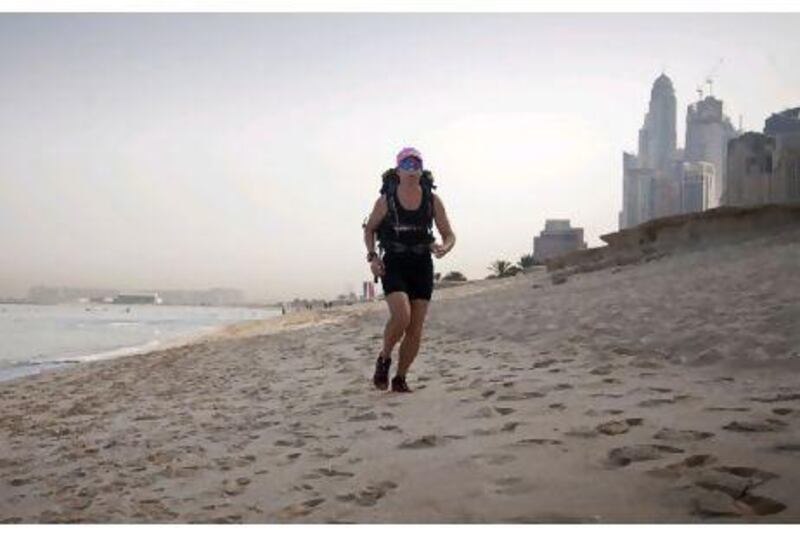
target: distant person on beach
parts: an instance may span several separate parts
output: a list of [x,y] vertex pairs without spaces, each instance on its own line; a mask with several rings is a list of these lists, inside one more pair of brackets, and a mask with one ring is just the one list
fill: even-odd
[[[389,374],[392,361],[391,354],[395,345],[402,339],[399,351],[399,361],[395,377],[391,381],[391,390],[397,392],[411,392],[406,382],[406,375],[420,348],[423,325],[433,289],[433,265],[431,253],[440,259],[454,247],[455,239],[442,200],[432,191],[435,187],[431,173],[423,168],[423,158],[418,150],[408,147],[401,150],[396,157],[396,167],[384,172],[382,188],[371,213],[364,225],[364,240],[368,251],[367,258],[373,275],[380,278],[390,315],[384,331],[383,347],[376,361],[373,382],[378,389],[385,390],[389,387]],[[442,244],[435,243],[432,227],[434,221],[442,239]],[[382,254],[375,252],[376,234]]]

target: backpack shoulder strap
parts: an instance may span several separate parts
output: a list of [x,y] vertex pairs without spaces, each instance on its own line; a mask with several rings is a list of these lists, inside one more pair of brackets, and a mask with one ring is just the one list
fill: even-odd
[[399,178],[396,173],[395,169],[389,169],[382,174],[382,185],[380,190],[380,194],[393,193],[399,183]]
[[399,182],[399,178],[396,173],[395,169],[391,168],[384,172],[382,176],[382,186],[379,193],[386,196],[386,197],[389,214],[394,223],[392,225],[395,229],[395,233],[397,233],[397,226],[399,226],[399,216],[395,202],[395,193]]
[[428,170],[424,170],[420,182],[423,189],[423,193],[424,197],[427,196],[426,207],[426,222],[429,230],[432,228],[434,215],[434,210],[433,206],[434,202],[433,189],[436,189],[432,173]]

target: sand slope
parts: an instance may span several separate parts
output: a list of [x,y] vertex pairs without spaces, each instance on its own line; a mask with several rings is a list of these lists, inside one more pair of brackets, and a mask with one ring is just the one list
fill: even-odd
[[369,382],[386,314],[382,303],[296,318],[288,331],[278,322],[228,329],[225,335],[191,345],[0,384],[0,521],[15,522],[792,522],[800,521],[800,327],[800,231],[794,230],[740,244],[668,256],[656,261],[576,275],[556,286],[544,272],[471,284],[438,292],[430,311],[423,348],[410,376],[411,396],[374,391]]

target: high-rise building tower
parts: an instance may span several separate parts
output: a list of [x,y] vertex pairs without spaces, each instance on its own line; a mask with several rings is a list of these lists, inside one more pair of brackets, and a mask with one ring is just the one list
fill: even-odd
[[723,114],[723,102],[711,96],[707,97],[688,106],[686,122],[686,141],[684,155],[685,161],[695,163],[706,162],[714,166],[713,178],[708,187],[708,208],[718,207],[721,203],[726,181],[725,171],[728,141],[736,136],[736,132],[729,118]]
[[655,81],[652,87],[649,105],[642,127],[639,131],[638,153],[636,155],[623,153],[623,204],[619,219],[620,228],[632,227],[655,217],[680,212],[679,197],[673,194],[668,194],[676,169],[676,161],[679,155],[676,149],[676,99],[672,82],[665,74],[661,74]]
[[648,111],[642,128],[639,133],[639,151],[638,155],[642,167],[664,170],[668,169],[674,160],[676,149],[676,99],[673,85],[670,78],[662,73],[655,81],[652,87]]

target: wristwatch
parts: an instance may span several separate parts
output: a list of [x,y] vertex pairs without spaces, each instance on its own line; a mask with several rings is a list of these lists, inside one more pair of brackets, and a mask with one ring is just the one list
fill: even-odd
[[367,262],[370,263],[373,259],[378,257],[378,255],[376,252],[372,251],[367,254]]

